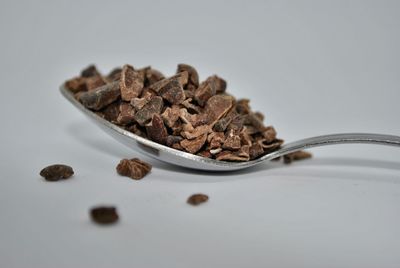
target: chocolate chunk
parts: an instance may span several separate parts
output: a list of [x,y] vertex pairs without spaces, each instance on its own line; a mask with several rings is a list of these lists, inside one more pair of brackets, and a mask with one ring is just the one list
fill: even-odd
[[119,219],[119,217],[116,208],[112,206],[99,206],[91,209],[90,212],[91,219],[96,223],[101,224],[111,224],[116,223]]
[[208,134],[211,130],[209,125],[202,125],[200,126],[199,126],[190,130],[184,131],[181,132],[181,136],[187,139],[193,139],[198,137],[204,134]]
[[139,97],[143,89],[144,84],[143,77],[139,72],[135,71],[133,67],[129,65],[124,65],[122,70],[120,83],[121,97],[124,101],[130,101],[134,98]]
[[149,86],[150,89],[157,93],[162,89],[168,84],[174,81],[178,82],[181,86],[182,89],[188,82],[188,72],[184,71],[173,76],[159,81]]
[[264,150],[260,143],[255,143],[250,146],[249,151],[250,159],[252,160],[264,154]]
[[67,179],[71,177],[74,173],[73,169],[69,166],[65,165],[57,164],[56,165],[52,165],[45,168],[40,171],[40,175],[48,181],[57,181],[63,179]]
[[120,67],[113,69],[107,76],[107,80],[111,82],[120,80],[122,71],[122,68],[118,68]]
[[165,144],[168,134],[166,128],[160,115],[158,114],[154,114],[150,123],[146,125],[147,136],[152,140],[156,142],[161,144]]
[[140,110],[141,109],[150,101],[153,96],[150,94],[146,94],[144,97],[140,98],[135,98],[131,100],[131,104],[136,110]]
[[262,134],[265,139],[265,142],[269,143],[273,142],[276,138],[277,133],[276,133],[275,129],[271,126],[268,126],[270,127],[266,127],[263,131]]
[[237,101],[236,106],[236,111],[240,114],[245,115],[250,113],[251,111],[249,104],[249,100],[247,99],[241,99]]
[[76,77],[66,81],[65,83],[65,87],[69,89],[71,92],[76,93],[80,91],[82,91],[86,90],[86,79],[82,77]]
[[177,71],[177,73],[182,73],[180,72],[186,71],[188,74],[188,83],[194,86],[194,87],[198,87],[199,85],[199,77],[197,72],[195,68],[189,65],[185,64],[178,64]]
[[308,152],[304,151],[299,151],[291,153],[283,156],[284,162],[285,164],[289,164],[294,161],[297,161],[310,158],[312,157],[312,154]]
[[233,97],[225,95],[216,95],[208,99],[208,100],[205,107],[205,111],[208,116],[208,122],[213,125],[214,123],[222,117],[232,108],[233,104]]
[[117,123],[118,122],[117,120],[120,113],[120,104],[117,100],[116,102],[112,103],[101,110],[102,115],[103,113],[103,118],[113,123]]
[[101,76],[101,75],[95,66],[96,65],[89,65],[88,67],[83,70],[82,69],[81,76],[81,77],[85,77],[86,78],[96,76]]
[[180,136],[169,135],[166,140],[166,145],[172,147],[172,145],[176,143],[179,143],[184,139]]
[[182,86],[178,80],[174,79],[169,81],[169,83],[165,84],[159,91],[160,96],[162,97],[170,103],[173,104],[178,104],[182,103],[185,99],[184,91],[183,90]]
[[86,87],[86,89],[89,91],[94,90],[102,86],[106,85],[107,82],[106,81],[102,76],[98,75],[94,76],[92,76],[88,78],[87,77],[85,81]]
[[208,196],[204,194],[198,193],[199,194],[194,194],[190,196],[187,200],[187,203],[191,205],[196,206],[208,201],[209,197]]
[[108,84],[101,87],[95,90],[89,91],[91,92],[86,92],[81,95],[79,99],[81,102],[85,107],[96,111],[101,109],[118,99],[120,96],[119,82],[114,82],[109,84]]
[[124,102],[119,105],[119,114],[116,121],[119,123],[117,124],[126,125],[134,122],[134,116],[135,112],[133,108],[129,103]]
[[161,97],[157,96],[151,98],[151,99],[142,109],[137,111],[134,117],[135,121],[142,125],[142,126],[153,117],[154,114],[160,114],[162,110],[163,106],[163,101]]
[[268,142],[264,139],[260,140],[257,142],[263,147],[264,151],[264,152],[268,153],[276,150],[280,148],[281,144],[283,144],[283,140],[277,139],[276,139],[272,142]]
[[152,85],[153,84],[166,78],[164,76],[160,71],[150,68],[145,72],[145,82],[146,86]]
[[192,103],[192,98],[187,98],[186,100],[181,103],[181,105],[182,105],[189,111],[187,112],[199,114],[202,112],[202,109],[196,105],[192,104],[191,101]]
[[206,104],[207,100],[216,94],[216,89],[215,80],[211,79],[212,80],[206,80],[205,82],[201,83],[199,87],[196,89],[195,94],[195,99],[199,105],[203,107]]
[[179,106],[175,105],[171,106],[173,107],[167,107],[163,113],[161,115],[162,119],[163,119],[165,124],[169,127],[173,127],[179,118],[180,114],[180,110]]
[[213,82],[215,86],[216,92],[217,94],[225,92],[227,85],[226,81],[225,80],[221,78],[216,75],[215,75],[208,77],[206,81],[213,81]]
[[240,156],[238,152],[234,152],[227,150],[221,152],[216,155],[216,160],[223,161],[232,161],[234,162],[247,161],[250,159],[247,157]]
[[182,140],[180,143],[181,146],[188,152],[194,154],[198,152],[203,146],[207,138],[207,134],[203,134],[203,135],[197,137],[197,138],[189,140],[187,139]]
[[254,128],[258,131],[262,131],[266,128],[265,127],[263,123],[259,118],[259,117],[254,114],[255,113],[251,113],[247,115],[246,119],[250,125],[254,126]]
[[147,135],[145,129],[139,125],[137,124],[136,124],[126,127],[126,131],[127,130],[136,135],[143,137],[143,138],[147,138]]
[[262,123],[264,120],[264,115],[263,114],[259,112],[255,112],[254,114]]
[[212,158],[213,154],[209,151],[208,150],[204,150],[196,154],[199,156],[201,156],[207,158]]
[[227,136],[226,137],[222,147],[224,149],[232,150],[236,150],[240,148],[241,146],[241,139],[239,135],[235,134],[234,130],[230,130]]
[[151,171],[152,167],[151,165],[145,162],[144,162],[137,158],[134,158],[129,160],[125,159],[121,160],[116,169],[118,173],[120,175],[129,177],[135,180],[139,180],[143,178],[145,176]]
[[248,132],[247,129],[247,127],[243,127],[243,129],[241,130],[239,135],[241,140],[241,144],[243,145],[247,145],[251,146],[252,144],[252,138]]

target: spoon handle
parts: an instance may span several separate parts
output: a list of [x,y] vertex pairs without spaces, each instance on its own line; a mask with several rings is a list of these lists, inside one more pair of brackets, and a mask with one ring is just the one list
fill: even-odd
[[381,145],[400,146],[400,136],[388,135],[382,134],[360,133],[343,133],[339,134],[332,134],[313,137],[304,139],[283,145],[280,149],[274,152],[268,154],[261,158],[264,160],[270,160],[290,153],[309,148],[323,146],[327,145],[342,144],[353,143],[376,144]]

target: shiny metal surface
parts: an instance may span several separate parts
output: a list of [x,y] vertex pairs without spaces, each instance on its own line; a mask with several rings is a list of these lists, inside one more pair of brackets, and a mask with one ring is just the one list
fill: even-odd
[[332,134],[308,138],[286,144],[276,151],[255,160],[244,162],[227,162],[210,159],[184,152],[159,144],[136,135],[117,126],[100,117],[93,112],[85,108],[81,103],[76,100],[71,92],[62,85],[60,88],[62,95],[87,116],[101,128],[115,139],[134,150],[154,158],[168,163],[193,169],[213,171],[232,171],[247,168],[289,153],[309,148],[328,145],[352,143],[359,143],[400,146],[400,137],[391,135],[362,133],[354,133]]

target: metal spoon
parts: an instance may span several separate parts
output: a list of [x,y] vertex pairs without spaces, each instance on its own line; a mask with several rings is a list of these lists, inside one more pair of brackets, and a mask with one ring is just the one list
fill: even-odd
[[73,94],[66,88],[62,85],[60,88],[62,95],[106,132],[118,141],[139,152],[154,158],[171,164],[194,169],[213,171],[230,171],[242,169],[250,167],[296,151],[314,147],[337,144],[354,143],[379,144],[383,145],[400,146],[400,137],[391,135],[363,133],[353,133],[333,134],[313,137],[304,139],[283,145],[279,150],[273,152],[251,161],[243,162],[233,162],[219,161],[191,154],[168,147],[136,135],[117,126],[102,118],[90,110],[85,108],[80,102],[75,99]]

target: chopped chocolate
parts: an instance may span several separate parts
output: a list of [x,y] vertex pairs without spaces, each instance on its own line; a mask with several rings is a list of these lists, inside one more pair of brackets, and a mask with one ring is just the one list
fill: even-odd
[[120,82],[121,98],[125,101],[130,101],[134,98],[139,97],[143,89],[144,84],[143,77],[139,72],[135,71],[133,67],[129,65],[124,65],[122,70]]
[[90,77],[97,76],[101,76],[101,75],[95,66],[95,65],[91,64],[93,65],[90,65],[83,70],[81,72],[81,77],[87,78]]
[[122,69],[118,67],[118,68],[113,69],[107,76],[107,80],[111,82],[120,80],[122,71]]
[[199,194],[194,194],[190,196],[187,200],[187,203],[191,205],[196,206],[208,201],[209,197],[208,196],[204,194],[198,193]]
[[207,80],[200,84],[200,86],[196,89],[195,94],[195,99],[199,105],[203,107],[206,104],[207,100],[216,94],[216,89],[215,80],[211,79],[212,80]]
[[289,164],[294,161],[297,161],[310,158],[312,157],[312,154],[308,152],[304,151],[299,151],[291,153],[283,156],[283,159],[285,164]]
[[202,125],[195,128],[194,128],[189,131],[188,130],[184,131],[181,132],[181,136],[187,139],[193,139],[198,137],[204,134],[208,134],[211,130],[209,125]]
[[[186,64],[178,64],[176,75],[166,78],[162,73],[148,66],[140,69],[136,69],[130,65],[125,65],[121,68],[114,69],[111,73],[103,77],[93,65],[82,71],[82,76],[67,81],[65,85],[83,105],[105,119],[132,133],[178,150],[184,151],[204,157],[224,161],[247,161],[252,160],[279,149],[284,140],[277,139],[277,133],[273,127],[264,125],[264,116],[260,113],[251,111],[249,99],[241,99],[237,100],[226,92],[227,82],[215,74],[200,82],[198,73],[194,67]],[[290,161],[296,157],[287,157],[286,161]],[[130,160],[126,160],[125,171]]]
[[194,87],[198,87],[199,85],[199,77],[197,72],[195,68],[189,65],[185,64],[178,64],[177,71],[177,73],[180,73],[186,71],[188,74],[188,83],[194,86]]
[[116,208],[112,206],[99,206],[91,209],[90,212],[91,219],[96,223],[101,224],[111,224],[116,223],[119,219],[119,217]]
[[226,89],[227,85],[226,81],[225,80],[221,78],[216,75],[215,75],[208,77],[206,81],[213,81],[215,85],[216,92],[217,94],[224,93]]
[[166,138],[166,145],[172,147],[173,144],[179,143],[184,139],[180,136],[176,136],[170,135]]
[[250,159],[252,160],[264,154],[264,150],[262,146],[258,143],[255,143],[250,146],[249,151]]
[[179,106],[175,105],[171,106],[173,107],[167,107],[163,113],[161,115],[162,119],[163,117],[164,122],[167,126],[172,128],[175,124],[179,118],[180,112],[180,110]]
[[160,114],[162,110],[163,106],[163,101],[161,97],[157,96],[151,98],[149,102],[141,109],[137,111],[134,117],[135,121],[142,125],[142,126],[152,118],[154,114]]
[[135,180],[139,180],[143,178],[145,176],[151,171],[152,167],[151,165],[145,162],[144,162],[137,158],[134,158],[129,160],[125,159],[121,160],[116,169],[118,173],[120,175],[129,177]]
[[271,126],[268,126],[270,127],[266,127],[263,131],[262,134],[265,139],[265,142],[269,143],[273,142],[276,138],[277,133],[276,133],[275,129]]
[[82,91],[86,90],[86,79],[82,77],[76,77],[66,81],[65,84],[66,88],[68,88],[71,92],[76,93],[80,91]]
[[185,99],[185,95],[181,84],[178,80],[179,79],[172,79],[162,87],[159,91],[160,96],[162,97],[170,103],[173,104],[178,104],[182,103]]
[[71,177],[74,173],[73,169],[69,166],[60,164],[54,164],[56,165],[52,165],[45,168],[40,171],[40,175],[48,181],[57,181],[63,179],[67,179]]
[[122,125],[126,125],[134,122],[134,116],[135,112],[134,108],[128,103],[124,102],[119,105],[119,114],[116,121],[117,121],[118,124]]
[[108,84],[101,87],[95,90],[89,91],[91,92],[86,92],[81,95],[79,99],[82,104],[87,108],[94,110],[99,110],[110,104],[116,100],[120,97],[120,91],[119,84],[118,82],[114,82],[109,84]]
[[187,139],[182,140],[180,143],[181,146],[188,152],[194,154],[198,152],[203,146],[207,138],[207,134],[203,134],[203,135],[197,137],[197,138],[189,140]]
[[114,102],[104,108],[100,111],[103,115],[103,118],[113,123],[118,123],[118,119],[120,112],[120,103],[118,102]]
[[102,86],[106,85],[107,82],[106,81],[102,76],[98,75],[94,76],[92,76],[85,79],[86,86],[86,90],[90,91],[98,88]]
[[233,97],[225,95],[216,95],[208,99],[208,100],[205,107],[206,114],[208,115],[208,123],[213,124],[226,114],[232,107],[233,105]]
[[150,123],[146,125],[147,136],[152,140],[156,142],[161,144],[165,144],[168,136],[167,130],[160,115],[158,114],[154,114]]

